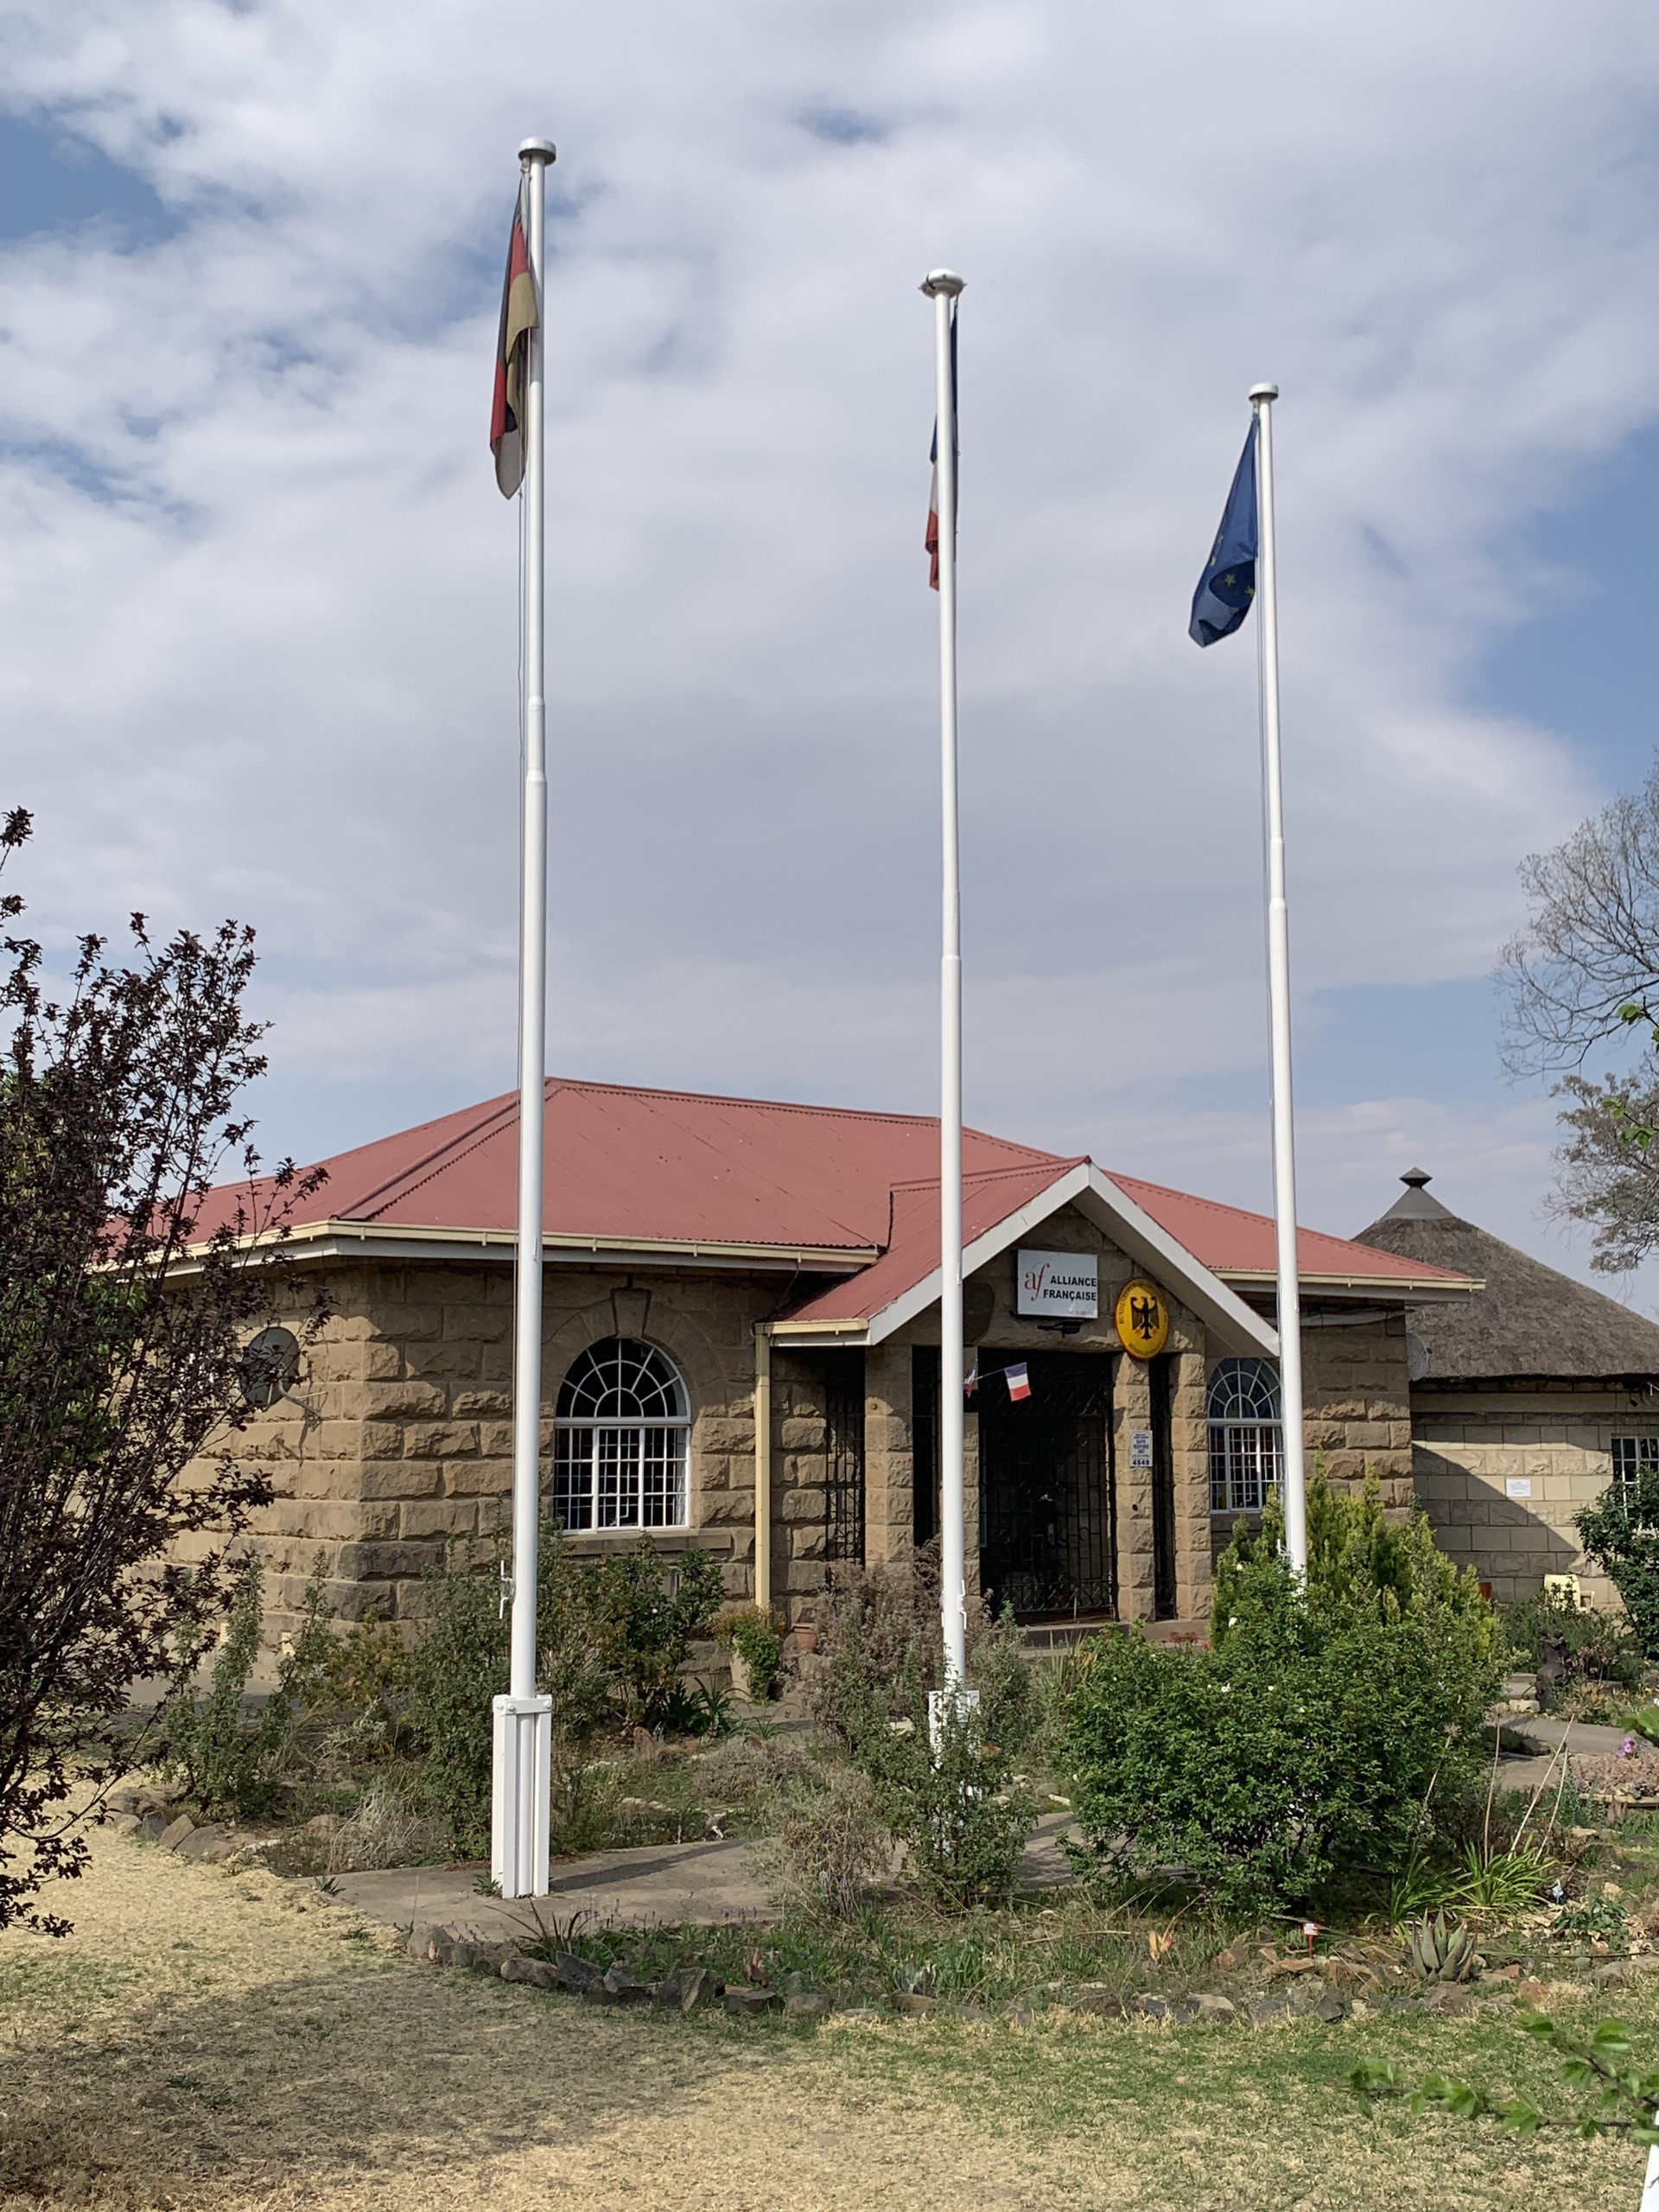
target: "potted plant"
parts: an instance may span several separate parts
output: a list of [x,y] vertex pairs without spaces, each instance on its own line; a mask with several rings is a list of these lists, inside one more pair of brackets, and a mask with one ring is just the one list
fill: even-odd
[[715,1618],[714,1630],[717,1643],[730,1654],[733,1690],[737,1698],[759,1703],[775,1696],[781,1673],[781,1654],[786,1623],[769,1608],[745,1605],[727,1606]]

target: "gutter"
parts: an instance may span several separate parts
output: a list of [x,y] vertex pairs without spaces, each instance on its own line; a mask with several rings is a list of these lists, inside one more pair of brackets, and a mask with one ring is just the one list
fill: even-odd
[[[1300,1270],[1298,1279],[1305,1293],[1331,1295],[1346,1293],[1375,1300],[1386,1296],[1402,1305],[1459,1301],[1485,1289],[1484,1279],[1421,1279],[1318,1274]],[[1272,1270],[1227,1269],[1216,1271],[1225,1283],[1243,1292],[1257,1293],[1273,1290],[1277,1280]]]
[[[811,1247],[709,1240],[621,1238],[598,1234],[543,1232],[543,1250],[547,1261],[581,1257],[620,1265],[634,1260],[645,1263],[783,1268],[851,1274],[873,1263],[880,1255],[880,1247]],[[283,1240],[268,1232],[237,1239],[238,1249],[269,1249],[291,1257],[474,1258],[507,1263],[518,1249],[516,1231],[444,1227],[384,1225],[345,1218],[296,1225]]]

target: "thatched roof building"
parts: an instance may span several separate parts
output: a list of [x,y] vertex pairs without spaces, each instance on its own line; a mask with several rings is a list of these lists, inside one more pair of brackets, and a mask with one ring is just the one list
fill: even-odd
[[1435,1382],[1542,1379],[1639,1382],[1659,1379],[1659,1326],[1611,1298],[1544,1264],[1454,1214],[1427,1193],[1428,1174],[1414,1168],[1402,1177],[1407,1192],[1380,1219],[1358,1233],[1356,1242],[1478,1279],[1484,1294],[1462,1301],[1413,1308],[1408,1325],[1421,1349],[1412,1379]]
[[1415,1263],[1452,1268],[1484,1283],[1478,1294],[1458,1304],[1425,1304],[1408,1309],[1414,1489],[1445,1549],[1473,1568],[1497,1599],[1529,1599],[1548,1580],[1599,1604],[1618,1605],[1611,1586],[1591,1572],[1580,1549],[1574,1518],[1615,1480],[1630,1481],[1659,1462],[1659,1326],[1612,1299],[1547,1266],[1457,1216],[1427,1193],[1428,1174],[1416,1168],[1404,1175],[1405,1194],[1355,1240]]

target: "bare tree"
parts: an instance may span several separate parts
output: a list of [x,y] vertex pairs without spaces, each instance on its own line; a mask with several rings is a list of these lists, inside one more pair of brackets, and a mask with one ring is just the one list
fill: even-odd
[[1577,1075],[1565,1077],[1554,1094],[1576,1101],[1559,1116],[1568,1135],[1556,1154],[1560,1173],[1560,1212],[1593,1228],[1592,1267],[1605,1273],[1624,1274],[1659,1247],[1659,1155],[1652,1147],[1653,1131],[1659,1123],[1659,1068],[1649,1055],[1635,1073],[1607,1077],[1601,1089]]
[[1519,871],[1530,910],[1528,925],[1503,949],[1497,979],[1506,998],[1505,1065],[1516,1075],[1580,1065],[1592,1048],[1643,1020],[1651,1026],[1659,1012],[1659,755],[1641,793],[1618,798],[1552,851],[1526,858]]
[[[1505,1000],[1504,1065],[1516,1077],[1567,1068],[1554,1095],[1573,1101],[1560,1114],[1567,1137],[1558,1152],[1561,1213],[1592,1226],[1592,1267],[1623,1274],[1659,1246],[1659,1057],[1652,1048],[1659,1043],[1659,760],[1658,755],[1642,791],[1616,799],[1549,853],[1528,857],[1520,871],[1531,912],[1527,926],[1503,949],[1497,977]],[[1649,1046],[1637,1068],[1593,1084],[1578,1071],[1594,1048],[1634,1032]]]
[[[229,921],[207,940],[182,931],[158,949],[134,915],[132,966],[109,964],[101,938],[83,938],[62,999],[48,997],[41,946],[25,937],[5,938],[0,989],[7,1030],[0,1053],[0,1928],[17,1921],[57,1934],[67,1923],[33,1904],[43,1881],[80,1872],[86,1847],[68,1799],[76,1782],[105,1783],[121,1764],[116,1730],[135,1681],[194,1666],[235,1573],[226,1548],[272,1494],[266,1477],[236,1467],[225,1446],[248,1416],[241,1370],[250,1329],[295,1301],[279,1249],[292,1203],[312,1186],[288,1163],[260,1179],[247,1122],[233,1118],[236,1097],[265,1065],[242,1001],[255,963],[251,932]],[[209,1228],[196,1224],[204,1195],[233,1162],[246,1178],[245,1194]],[[19,809],[0,827],[0,863],[29,836],[29,817]],[[188,1563],[178,1554],[187,1538],[204,1544],[204,1555]],[[0,902],[8,924],[23,911],[15,895]]]

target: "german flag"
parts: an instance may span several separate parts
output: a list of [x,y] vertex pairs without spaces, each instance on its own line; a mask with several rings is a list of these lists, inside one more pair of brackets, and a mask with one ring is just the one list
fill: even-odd
[[512,227],[500,316],[490,441],[499,487],[505,497],[512,498],[518,490],[524,476],[523,416],[529,333],[539,326],[539,308],[529,254],[524,215],[524,188],[522,184]]

